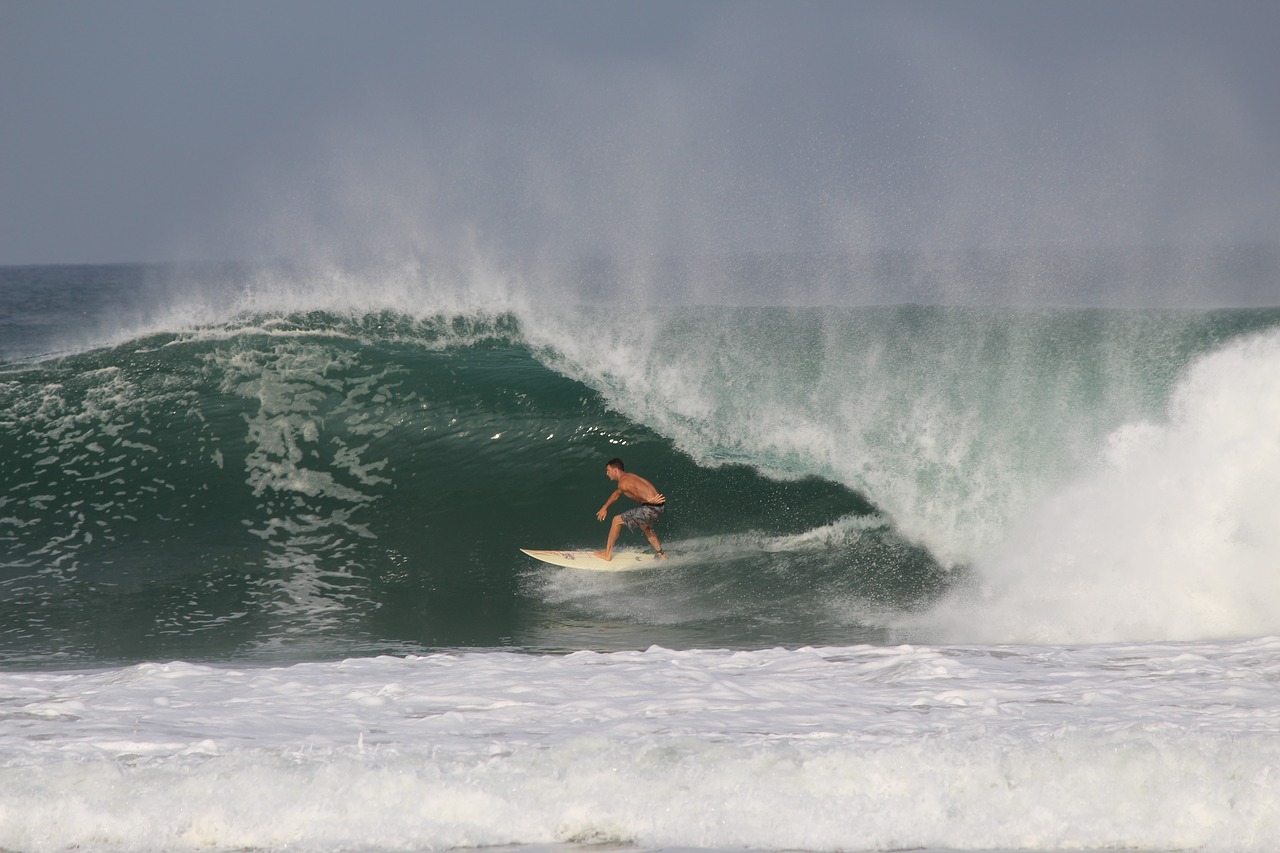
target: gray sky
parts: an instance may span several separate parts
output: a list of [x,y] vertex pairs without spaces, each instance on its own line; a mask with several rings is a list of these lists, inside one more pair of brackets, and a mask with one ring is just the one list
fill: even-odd
[[647,3],[561,2],[77,2],[0,0],[0,264],[243,258],[330,253],[351,258],[437,252],[467,244],[509,258],[713,254],[748,250],[853,252],[882,247],[1150,246],[1275,241],[1280,234],[1280,3],[1089,2]]

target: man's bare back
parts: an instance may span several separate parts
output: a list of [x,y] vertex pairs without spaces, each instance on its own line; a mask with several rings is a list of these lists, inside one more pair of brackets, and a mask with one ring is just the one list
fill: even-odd
[[664,498],[648,480],[636,474],[626,472],[622,472],[618,480],[618,490],[623,495],[639,503],[664,503]]

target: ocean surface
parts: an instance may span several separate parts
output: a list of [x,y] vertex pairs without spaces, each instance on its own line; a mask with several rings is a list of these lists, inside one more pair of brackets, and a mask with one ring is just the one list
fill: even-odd
[[[345,271],[121,266],[0,267],[0,849],[11,851],[369,851],[578,846],[795,850],[1275,850],[1280,813],[1280,309],[1184,310],[952,306],[736,307],[567,300],[501,278],[443,282],[416,270]],[[659,532],[673,559],[659,569],[600,575],[536,564],[518,548],[602,547],[607,529],[594,515],[613,489],[603,465],[619,455],[671,501]],[[622,548],[645,547],[639,534],[623,532]]]

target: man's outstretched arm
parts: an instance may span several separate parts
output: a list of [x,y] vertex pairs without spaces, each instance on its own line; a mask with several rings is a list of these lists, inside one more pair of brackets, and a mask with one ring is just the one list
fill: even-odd
[[623,494],[620,488],[613,492],[611,496],[607,499],[605,503],[597,513],[597,519],[603,521],[607,514],[608,508]]

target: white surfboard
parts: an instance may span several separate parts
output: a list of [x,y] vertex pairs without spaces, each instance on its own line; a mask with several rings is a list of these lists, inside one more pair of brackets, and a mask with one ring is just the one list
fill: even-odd
[[611,572],[618,572],[657,567],[660,561],[656,553],[633,551],[614,551],[611,561],[607,561],[595,556],[592,550],[535,550],[520,548],[522,552],[541,561],[554,565],[569,568]]

